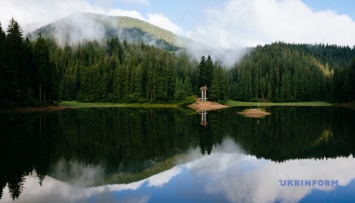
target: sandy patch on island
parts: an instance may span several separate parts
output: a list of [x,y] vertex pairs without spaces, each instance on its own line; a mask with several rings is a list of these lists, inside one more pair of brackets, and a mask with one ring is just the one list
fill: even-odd
[[224,108],[228,108],[230,106],[223,105],[216,102],[207,101],[205,102],[201,102],[200,99],[196,99],[196,103],[187,106],[187,107],[195,109],[198,113],[199,112],[202,110],[210,111],[212,110],[216,110]]

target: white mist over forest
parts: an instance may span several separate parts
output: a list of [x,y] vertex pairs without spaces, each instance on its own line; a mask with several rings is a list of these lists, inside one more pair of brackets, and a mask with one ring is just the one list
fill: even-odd
[[117,8],[112,8],[110,3],[99,1],[94,3],[84,0],[43,1],[33,0],[24,1],[16,0],[10,1],[1,1],[0,6],[5,9],[0,13],[0,17],[3,27],[7,27],[9,21],[13,16],[23,27],[25,32],[32,31],[29,28],[41,27],[60,19],[73,14],[86,12],[117,16],[127,16],[143,20],[178,34],[200,41],[211,43],[215,46],[230,49],[245,46],[251,46],[278,41],[301,43],[324,43],[354,46],[353,36],[355,31],[355,23],[349,16],[339,14],[329,9],[322,11],[314,11],[300,0],[288,1],[282,1],[270,0],[266,1],[254,0],[246,1],[238,0],[228,1],[215,8],[209,7],[201,7],[201,10],[195,11],[203,13],[204,18],[199,18],[193,19],[194,29],[187,29],[171,21],[167,15],[152,13],[145,14],[141,13],[136,10],[124,10]]

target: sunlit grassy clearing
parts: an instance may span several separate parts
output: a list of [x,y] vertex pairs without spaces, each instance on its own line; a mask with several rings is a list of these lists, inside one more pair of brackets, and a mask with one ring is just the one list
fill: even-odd
[[333,104],[325,102],[320,101],[304,102],[286,102],[282,103],[264,102],[248,102],[234,101],[228,100],[230,101],[227,101],[226,105],[233,107],[236,106],[316,106],[333,106]]

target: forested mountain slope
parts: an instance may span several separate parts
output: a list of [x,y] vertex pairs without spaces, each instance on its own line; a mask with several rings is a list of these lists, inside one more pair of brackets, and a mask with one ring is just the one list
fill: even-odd
[[88,13],[82,13],[69,16],[38,29],[32,33],[29,34],[29,38],[35,40],[40,32],[44,38],[55,39],[57,43],[64,45],[65,43],[76,44],[84,40],[106,40],[106,39],[118,36],[122,41],[126,40],[129,42],[142,42],[169,50],[176,50],[178,47],[183,46],[186,41],[184,38],[177,36],[171,32],[153,25],[144,21],[135,18],[116,16],[110,16]]
[[246,100],[251,101],[260,99],[272,101],[308,101],[312,100],[335,101],[343,101],[355,99],[355,48],[344,47],[333,45],[326,45],[320,44],[316,45],[302,44],[290,44],[278,42],[270,45],[258,46],[249,54],[232,68],[232,81],[234,81],[231,88],[231,98],[238,100]]

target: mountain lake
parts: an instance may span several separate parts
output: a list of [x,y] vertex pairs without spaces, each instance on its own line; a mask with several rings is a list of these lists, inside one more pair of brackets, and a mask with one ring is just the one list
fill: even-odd
[[355,202],[355,111],[334,107],[265,107],[271,114],[261,118],[251,118],[238,114],[246,108],[235,107],[203,113],[198,113],[189,109],[92,108],[70,109],[53,112],[27,113],[0,113],[0,202],[92,202],[264,202]]

